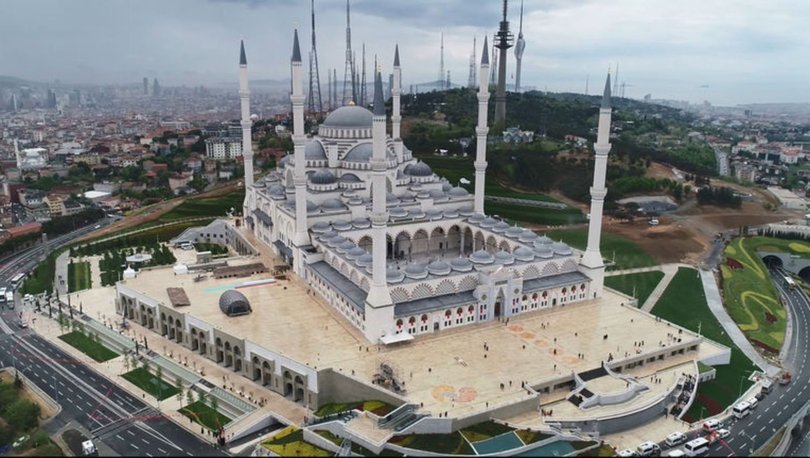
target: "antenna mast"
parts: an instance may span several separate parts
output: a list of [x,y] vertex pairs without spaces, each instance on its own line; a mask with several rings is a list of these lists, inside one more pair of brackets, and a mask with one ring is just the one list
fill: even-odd
[[314,4],[314,0],[311,0],[311,18],[312,32],[311,36],[312,44],[312,48],[310,53],[309,84],[309,91],[308,112],[313,113],[317,112],[319,113],[323,111],[319,74],[319,70],[316,43],[315,21]]
[[354,79],[353,58],[351,46],[350,8],[349,0],[346,0],[346,20],[347,24],[346,33],[346,50],[343,85],[342,104],[347,105],[354,100]]
[[473,51],[470,58],[469,70],[468,81],[468,88],[474,88],[476,84],[476,38],[474,35],[473,47]]
[[440,89],[443,90],[445,89],[445,71],[444,54],[443,35],[442,31],[440,41],[440,64],[438,77],[438,81],[440,85]]

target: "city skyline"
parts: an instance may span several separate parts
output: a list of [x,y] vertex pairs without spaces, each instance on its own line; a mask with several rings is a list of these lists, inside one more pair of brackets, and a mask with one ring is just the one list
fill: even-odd
[[[792,7],[794,2],[735,2],[733,9],[727,3],[686,1],[673,5],[662,2],[616,1],[609,4],[587,0],[573,2],[530,0],[525,2],[524,24],[525,48],[521,86],[556,92],[584,92],[587,74],[596,82],[609,66],[620,65],[619,81],[627,84],[625,95],[638,99],[649,93],[654,97],[727,105],[764,102],[810,102],[801,80],[804,68],[802,51],[810,40],[799,28],[810,13]],[[0,52],[0,75],[15,76],[35,81],[102,84],[140,83],[142,77],[158,78],[164,86],[232,83],[235,79],[232,65],[242,38],[251,57],[251,79],[289,79],[288,63],[292,31],[296,26],[305,39],[301,46],[309,48],[309,2],[250,0],[175,1],[167,4],[154,2],[102,2],[93,0],[73,3],[68,11],[57,1],[10,2],[0,22],[0,39],[7,44]],[[454,83],[464,85],[468,71],[470,46],[474,36],[491,35],[497,30],[501,5],[499,0],[474,5],[458,0],[437,4],[423,0],[384,3],[356,0],[352,4],[353,49],[366,43],[368,56],[378,55],[384,74],[390,73],[394,45],[399,42],[403,68],[403,87],[434,81],[440,58],[439,36],[444,33],[445,63]],[[318,53],[322,69],[341,69],[345,55],[345,1],[322,0],[315,2],[319,36]],[[509,21],[516,30],[520,3],[510,3]],[[514,59],[509,60],[508,84],[514,84]]]

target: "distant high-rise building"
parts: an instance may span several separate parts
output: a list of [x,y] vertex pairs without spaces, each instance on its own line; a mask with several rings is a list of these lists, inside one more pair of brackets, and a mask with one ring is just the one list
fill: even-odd
[[48,89],[47,98],[47,108],[52,108],[50,109],[56,108],[57,104],[57,100],[55,92],[53,89]]
[[148,95],[149,93],[149,84],[148,79],[149,78],[145,77],[143,79],[143,95]]
[[160,96],[161,92],[161,89],[159,84],[157,78],[154,78],[153,83],[153,96],[156,97]]

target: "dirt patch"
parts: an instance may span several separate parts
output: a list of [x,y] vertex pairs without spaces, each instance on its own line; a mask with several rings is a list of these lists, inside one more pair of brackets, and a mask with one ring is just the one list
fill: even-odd
[[652,162],[650,166],[645,173],[645,177],[660,179],[664,179],[664,178],[676,180],[678,179],[673,172],[671,167],[656,162]]
[[691,233],[679,223],[674,223],[669,217],[661,217],[658,226],[650,226],[645,219],[638,219],[632,222],[627,222],[608,224],[605,229],[608,232],[620,235],[633,241],[641,246],[654,260],[660,263],[687,262],[686,256],[690,253],[701,253],[705,246]]
[[[56,414],[56,411],[42,398],[35,392],[27,387],[27,383],[23,383],[23,387],[19,392],[21,398],[28,400],[37,404],[40,406],[40,421],[46,420]],[[7,371],[0,371],[0,381],[10,383],[14,382],[14,377],[13,372]]]
[[728,257],[726,261],[726,265],[730,268],[734,270],[738,270],[744,268],[743,264],[738,261],[734,258]]
[[763,350],[768,353],[773,354],[778,354],[779,350],[772,347],[762,342],[757,340],[758,339],[749,338],[750,342],[755,346]]

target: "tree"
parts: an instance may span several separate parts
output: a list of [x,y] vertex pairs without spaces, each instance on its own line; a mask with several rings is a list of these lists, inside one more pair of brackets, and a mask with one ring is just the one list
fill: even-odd
[[162,389],[163,385],[162,376],[162,368],[159,364],[156,368],[156,377],[158,389],[158,394],[157,398],[159,401],[162,397]]
[[18,431],[27,431],[37,426],[40,409],[39,405],[30,401],[20,398],[13,402],[6,410],[4,414],[4,418],[10,425],[14,425]]
[[215,411],[218,411],[218,398],[215,396],[211,395],[210,397],[209,395],[210,404],[211,408]]
[[189,388],[186,392],[186,396],[187,404],[189,405],[193,403],[194,401],[194,391],[193,391],[190,386]]

